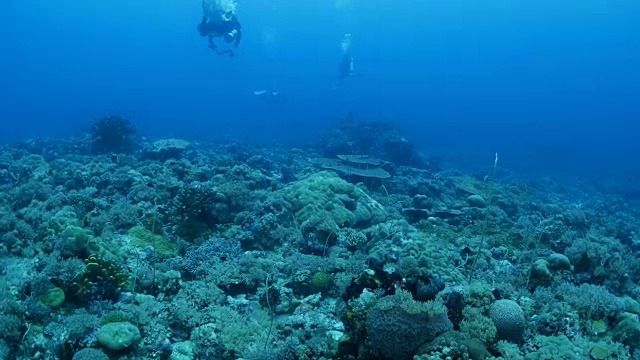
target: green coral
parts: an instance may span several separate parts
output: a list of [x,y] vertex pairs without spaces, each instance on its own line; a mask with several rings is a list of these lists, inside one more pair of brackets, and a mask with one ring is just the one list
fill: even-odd
[[414,300],[412,294],[408,291],[402,290],[398,290],[395,295],[386,297],[382,299],[378,302],[378,306],[382,309],[390,309],[398,306],[404,311],[410,314],[423,314],[429,317],[443,315],[447,315],[447,309],[441,302],[431,301],[422,302]]
[[319,292],[323,293],[323,294],[327,292],[332,288],[334,283],[333,279],[330,274],[321,271],[315,273],[312,277],[310,283],[313,292]]
[[65,207],[56,213],[48,220],[41,223],[38,228],[38,236],[39,240],[45,239],[45,238],[58,235],[67,227],[71,225],[76,226],[80,226],[81,224],[76,217],[75,213],[70,207]]
[[137,247],[143,248],[149,246],[154,247],[157,256],[162,259],[174,257],[178,250],[178,246],[165,237],[157,234],[154,234],[143,226],[139,225],[132,228],[128,231],[128,235],[131,241],[131,243]]
[[497,342],[495,347],[498,353],[502,355],[501,357],[495,358],[499,360],[505,359],[516,360],[525,360],[521,350],[517,345],[503,340]]
[[72,224],[68,224],[61,228],[57,228],[57,225],[63,225],[50,222],[49,225],[56,224],[56,226],[48,228],[49,236],[56,238],[58,243],[57,247],[63,251],[79,257],[84,257],[93,251],[97,251],[98,247],[95,241],[94,242],[95,237],[94,233],[90,230]]
[[54,287],[45,292],[40,298],[40,302],[45,305],[51,308],[58,308],[64,303],[65,299],[65,294],[62,288]]
[[614,340],[622,343],[635,350],[640,348],[640,321],[637,315],[629,313],[624,313],[617,317],[617,322],[612,331],[612,336]]
[[111,300],[116,300],[121,292],[129,286],[129,275],[120,264],[113,260],[110,260],[95,254],[91,254],[85,261],[85,267],[83,272],[79,274],[70,286],[69,293],[79,300],[85,300],[90,297]]
[[596,346],[592,347],[589,353],[592,358],[596,360],[604,360],[609,358],[610,354],[609,350],[606,346],[598,345],[594,345]]
[[463,310],[464,319],[460,324],[460,332],[467,334],[471,337],[479,340],[486,344],[491,344],[497,339],[497,331],[496,327],[491,319],[483,315],[478,309],[466,306]]
[[129,322],[115,322],[105,324],[98,330],[97,339],[100,344],[109,349],[115,351],[120,351],[130,347],[141,340],[141,335],[139,330],[136,326]]
[[385,214],[382,206],[358,187],[329,172],[323,171],[312,175],[287,187],[282,190],[283,197],[291,204],[291,209],[301,223],[309,221],[323,213],[327,213],[339,228],[348,225],[360,225],[375,222]]
[[101,320],[102,324],[115,323],[125,322],[129,320],[125,314],[121,312],[110,312],[103,316]]
[[468,291],[465,294],[465,303],[473,307],[480,309],[481,312],[486,312],[495,300],[495,296],[493,294],[493,290],[492,286],[485,282],[481,281],[475,281],[470,284]]
[[595,320],[590,323],[591,332],[595,335],[600,335],[606,333],[609,329],[608,323],[604,320]]
[[368,241],[367,236],[363,232],[350,228],[344,228],[340,233],[340,237],[343,241],[346,246],[351,249],[355,249]]

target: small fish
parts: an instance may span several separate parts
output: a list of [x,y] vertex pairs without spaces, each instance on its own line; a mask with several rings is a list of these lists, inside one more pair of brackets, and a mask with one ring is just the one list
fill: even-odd
[[253,91],[253,94],[257,96],[266,97],[276,97],[280,95],[280,92],[275,91],[259,90],[257,91]]

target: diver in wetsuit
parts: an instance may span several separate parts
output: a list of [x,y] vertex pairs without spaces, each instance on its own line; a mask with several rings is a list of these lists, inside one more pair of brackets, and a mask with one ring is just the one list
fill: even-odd
[[339,72],[338,84],[337,87],[342,86],[345,79],[351,76],[360,76],[360,74],[354,71],[354,61],[353,57],[350,52],[351,40],[351,34],[345,34],[341,44],[342,51],[342,55],[340,63],[338,68]]
[[353,58],[350,53],[345,53],[342,57],[340,62],[339,69],[339,75],[338,86],[341,86],[346,78],[350,76],[354,75],[353,68]]
[[232,48],[219,51],[215,43],[215,38],[222,38],[226,44],[232,44],[233,48],[237,48],[242,38],[241,24],[235,14],[231,14],[226,18],[220,21],[208,20],[206,14],[196,28],[202,37],[208,37],[209,47],[219,55],[228,54],[231,56],[235,55]]

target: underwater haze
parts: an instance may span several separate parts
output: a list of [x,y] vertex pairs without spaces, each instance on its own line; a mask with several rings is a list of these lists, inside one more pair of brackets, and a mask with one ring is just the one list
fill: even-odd
[[640,0],[236,0],[0,0],[0,360],[623,360],[640,359]]
[[[500,152],[505,165],[539,174],[607,176],[637,177],[640,79],[640,3],[632,0],[485,0],[309,0],[239,0],[237,15],[243,25],[244,39],[235,57],[215,56],[195,30],[203,10],[198,0],[28,1],[2,1],[0,30],[3,38],[3,54],[0,58],[1,89],[0,98],[0,141],[13,142],[27,138],[71,133],[84,129],[101,116],[117,114],[131,120],[144,133],[159,136],[250,139],[255,141],[308,140],[335,124],[338,118],[349,112],[362,119],[384,119],[399,124],[407,138],[424,151],[445,157],[458,167],[490,168],[494,152]],[[349,79],[341,88],[335,89],[341,41],[345,33],[352,33],[352,51],[360,77]],[[281,92],[287,99],[274,104],[254,97],[253,91],[265,89]]]

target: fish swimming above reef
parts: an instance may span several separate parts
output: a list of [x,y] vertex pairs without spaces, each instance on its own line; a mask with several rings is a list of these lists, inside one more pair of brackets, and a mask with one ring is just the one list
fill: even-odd
[[289,97],[284,95],[281,91],[262,90],[253,91],[254,96],[255,96],[268,103],[279,103],[292,101]]
[[253,94],[257,96],[264,97],[276,97],[280,95],[280,92],[263,90],[256,90],[258,91],[253,91]]

